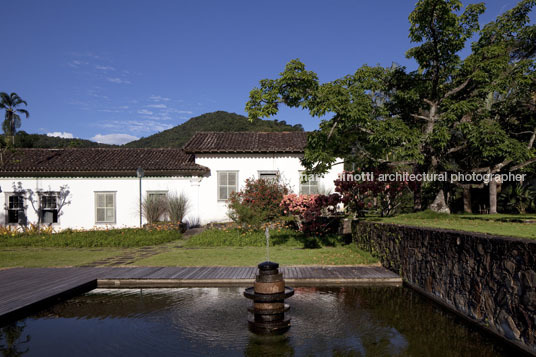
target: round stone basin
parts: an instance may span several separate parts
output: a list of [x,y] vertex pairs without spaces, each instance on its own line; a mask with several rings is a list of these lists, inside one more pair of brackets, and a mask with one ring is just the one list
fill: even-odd
[[285,291],[282,293],[269,294],[265,294],[255,293],[253,287],[245,289],[244,293],[243,293],[246,298],[251,299],[258,302],[270,302],[283,300],[288,298],[294,295],[294,289],[290,287],[285,287]]

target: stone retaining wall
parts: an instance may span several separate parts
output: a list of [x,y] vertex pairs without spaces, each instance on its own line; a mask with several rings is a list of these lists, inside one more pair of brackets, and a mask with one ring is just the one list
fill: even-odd
[[401,275],[405,282],[481,325],[515,343],[526,350],[536,353],[536,240],[520,239],[446,230],[403,226],[362,221],[353,221],[352,226],[353,238],[359,248],[370,252],[380,259],[383,266]]

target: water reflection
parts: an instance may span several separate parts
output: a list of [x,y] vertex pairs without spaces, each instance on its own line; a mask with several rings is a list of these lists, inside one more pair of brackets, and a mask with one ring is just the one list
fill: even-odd
[[30,335],[24,335],[23,333],[26,326],[24,322],[17,322],[8,325],[4,327],[0,328],[0,352],[2,356],[9,357],[14,357],[21,356],[29,352],[29,347],[27,346],[31,339]]
[[292,328],[283,336],[255,336],[248,331],[246,318],[249,301],[242,297],[240,288],[113,290],[97,290],[79,297],[51,307],[17,325],[19,329],[10,332],[10,338],[2,329],[1,349],[13,354],[72,356],[119,355],[211,355],[284,356],[333,355],[400,356],[495,356],[509,352],[492,340],[469,328],[407,288],[360,287],[356,288],[297,288],[291,304]]

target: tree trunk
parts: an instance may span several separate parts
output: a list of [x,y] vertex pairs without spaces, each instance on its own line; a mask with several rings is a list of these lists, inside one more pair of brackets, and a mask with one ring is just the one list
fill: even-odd
[[441,189],[436,196],[433,202],[429,207],[429,209],[435,212],[441,213],[445,213],[450,214],[450,210],[447,204],[445,199],[445,195],[442,189]]
[[471,188],[469,187],[464,187],[463,190],[463,198],[464,212],[467,213],[472,213],[471,196]]
[[492,178],[489,183],[489,214],[497,214],[497,181],[493,178]]
[[414,212],[418,212],[422,210],[422,185],[419,183],[418,182],[415,188],[413,200],[413,208]]
[[[414,184],[415,184],[414,188],[413,203],[413,208],[414,212],[418,212],[422,210],[422,182],[418,181],[415,181]],[[414,168],[413,173],[417,175],[417,174],[421,173],[422,170],[420,165],[416,165]]]

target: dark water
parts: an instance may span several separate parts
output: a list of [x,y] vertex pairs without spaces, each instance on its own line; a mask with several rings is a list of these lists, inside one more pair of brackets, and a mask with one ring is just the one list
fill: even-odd
[[469,327],[409,289],[392,287],[354,287],[348,288],[297,288],[295,296],[287,301],[291,305],[292,327],[286,335],[275,337],[261,337],[251,334],[247,328],[247,307],[250,302],[241,296],[242,288],[212,288],[97,290],[54,306],[36,315],[0,329],[0,353],[11,356],[25,355],[32,356],[213,356],[217,355],[280,356],[486,356],[507,355],[509,351],[492,339]]

